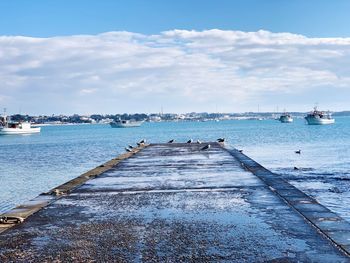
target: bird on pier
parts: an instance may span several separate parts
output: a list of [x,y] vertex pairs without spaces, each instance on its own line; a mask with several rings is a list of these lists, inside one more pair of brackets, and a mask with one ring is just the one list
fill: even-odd
[[239,153],[242,153],[244,151],[241,149],[237,151],[241,152]]
[[168,143],[172,143],[176,140],[172,139],[168,141]]
[[132,152],[132,150],[126,147],[125,146],[125,150],[128,152]]
[[186,142],[188,143],[192,143],[194,141],[191,139]]
[[197,144],[201,144],[202,142],[199,140],[197,140]]
[[301,154],[301,150],[300,149],[297,151],[294,152],[297,154]]
[[147,140],[143,139],[138,143],[143,144],[147,143],[146,142],[146,141]]
[[132,145],[128,145],[129,149],[133,149],[134,147]]
[[225,142],[225,138],[219,138],[216,140],[220,143],[224,143]]
[[201,148],[201,150],[206,150],[210,149],[211,145],[209,144]]

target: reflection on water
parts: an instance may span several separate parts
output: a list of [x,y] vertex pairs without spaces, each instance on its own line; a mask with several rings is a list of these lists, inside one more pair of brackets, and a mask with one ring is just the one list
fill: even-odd
[[[246,154],[316,198],[322,203],[349,220],[350,212],[346,211],[350,200],[350,117],[337,118],[335,125],[319,126],[307,126],[302,119],[298,119],[292,124],[282,124],[274,120],[258,121],[245,120],[239,121],[204,122],[176,122],[145,123],[140,128],[120,129],[113,129],[106,125],[50,126],[42,127],[41,134],[26,136],[0,136],[0,212],[25,201],[62,183],[124,152],[124,147],[143,138],[150,142],[166,142],[171,139],[184,142],[190,139],[205,141],[211,141],[221,137],[227,138],[227,146],[243,149]],[[295,154],[295,150],[301,149],[301,154]]]

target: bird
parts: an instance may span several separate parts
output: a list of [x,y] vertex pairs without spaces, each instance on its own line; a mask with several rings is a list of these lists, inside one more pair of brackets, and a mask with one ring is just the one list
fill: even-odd
[[147,142],[145,141],[147,140],[143,139],[138,143],[143,144]]
[[242,150],[237,150],[241,153],[244,151]]
[[128,152],[132,152],[132,150],[126,147],[125,146],[125,150]]
[[168,141],[168,143],[172,143],[176,140],[172,139]]
[[201,144],[202,142],[199,140],[197,140],[197,144]]
[[135,148],[131,145],[129,145],[127,146],[131,149]]
[[191,139],[186,142],[188,143],[192,143],[194,141]]
[[206,150],[210,149],[211,145],[209,144],[201,148],[201,150]]
[[138,142],[137,143],[136,142],[137,146],[141,146],[142,144]]
[[297,151],[294,152],[297,154],[301,154],[301,150],[300,149]]
[[299,170],[299,168],[298,167],[294,167],[294,170]]
[[218,138],[217,141],[221,143],[225,142],[225,138]]

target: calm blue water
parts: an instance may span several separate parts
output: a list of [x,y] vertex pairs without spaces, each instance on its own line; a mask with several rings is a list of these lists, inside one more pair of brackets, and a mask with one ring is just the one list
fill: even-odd
[[[245,153],[266,167],[279,174],[301,189],[313,196],[325,205],[350,221],[349,204],[350,200],[350,117],[338,117],[335,125],[323,126],[307,126],[303,119],[298,119],[292,124],[282,124],[275,120],[254,121],[250,120],[211,122],[197,122],[145,123],[141,128],[119,129],[113,129],[106,125],[48,126],[42,128],[42,132],[38,135],[16,136],[0,136],[0,211],[4,211],[9,208],[21,203],[55,187],[108,160],[123,152],[126,145],[135,143],[144,137],[149,142],[165,142],[172,138],[178,141],[185,141],[192,137],[194,140],[211,141],[221,137],[227,138],[227,146],[243,149]],[[302,155],[298,155],[293,152],[301,148]],[[301,170],[293,170],[295,166]]]

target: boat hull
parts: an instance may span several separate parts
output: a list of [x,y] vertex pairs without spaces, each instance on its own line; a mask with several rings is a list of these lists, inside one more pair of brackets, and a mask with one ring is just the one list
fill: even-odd
[[0,128],[0,135],[10,135],[27,134],[31,134],[40,133],[41,129],[42,128],[38,127],[36,128],[25,129],[17,128]]
[[115,122],[111,122],[110,125],[113,128],[125,128],[140,127],[142,123],[143,122],[133,122],[125,123]]
[[285,116],[281,116],[279,119],[280,122],[283,123],[292,123],[293,122],[293,118]]
[[306,121],[307,121],[308,125],[323,125],[334,124],[335,122],[335,120],[333,119],[329,119],[315,118],[305,117]]

